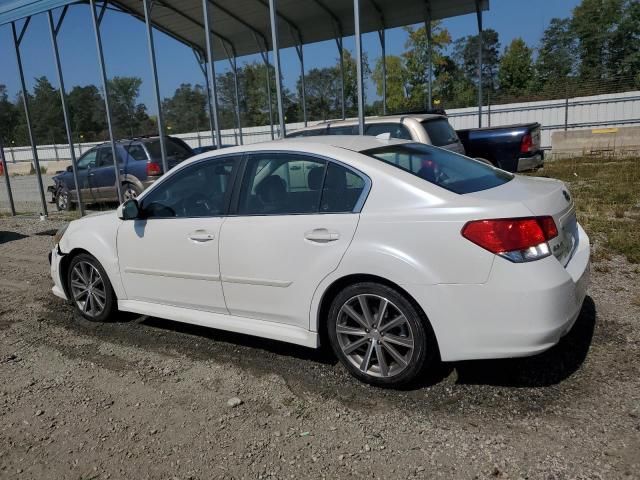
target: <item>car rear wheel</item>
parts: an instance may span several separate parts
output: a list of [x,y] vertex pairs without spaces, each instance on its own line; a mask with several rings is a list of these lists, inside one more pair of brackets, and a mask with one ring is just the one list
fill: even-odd
[[141,192],[141,191],[136,185],[129,183],[124,183],[123,186],[122,193],[123,197],[123,201],[131,200],[132,199],[136,199]]
[[330,309],[328,327],[329,338],[335,354],[354,376],[367,383],[384,387],[398,387],[413,382],[436,357],[437,347],[434,336],[428,321],[412,302],[399,292],[385,285],[367,282],[352,285],[343,290],[333,301]]
[[67,283],[70,296],[76,310],[86,319],[98,322],[107,320],[116,309],[116,297],[106,273],[100,263],[92,256],[88,254],[79,254],[72,259],[67,274]]

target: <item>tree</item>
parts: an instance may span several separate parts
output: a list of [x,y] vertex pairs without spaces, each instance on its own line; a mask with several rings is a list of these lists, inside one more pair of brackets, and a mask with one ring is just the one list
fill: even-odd
[[18,121],[18,113],[17,108],[8,98],[7,90],[5,85],[0,84],[0,139],[5,145],[14,139],[15,131]]
[[[34,137],[37,144],[48,144],[64,142],[66,138],[64,127],[62,110],[59,92],[52,85],[49,81],[46,76],[35,78],[35,83],[33,96],[29,95],[29,103],[32,126]],[[24,125],[23,131],[26,132],[26,119],[23,112],[21,116],[21,121]]]
[[[406,73],[406,86],[409,106],[414,108],[427,107],[427,88],[429,77],[428,63],[429,59],[429,44],[425,26],[419,28],[405,27],[404,30],[409,34],[405,46],[406,50],[403,54]],[[444,61],[444,51],[451,42],[451,37],[447,29],[441,27],[441,23],[436,21],[432,23],[431,48],[432,52],[431,61],[434,69]]]
[[[483,88],[493,90],[497,82],[497,73],[499,66],[499,57],[500,45],[498,33],[492,29],[487,29],[482,31],[482,74]],[[454,41],[454,58],[460,70],[469,81],[476,85],[478,80],[478,49],[479,35],[470,35]]]
[[640,87],[640,3],[633,0],[627,0],[623,4],[619,21],[611,33],[610,51],[608,57],[608,71],[614,78],[618,78],[632,87],[636,88]]
[[104,100],[95,84],[82,87],[76,85],[69,93],[67,99],[72,130],[76,141],[93,141],[107,138],[103,133],[107,130],[104,104]]
[[209,122],[207,114],[207,98],[205,89],[200,85],[193,85],[189,83],[183,83],[175,91],[173,97],[164,99],[162,106],[167,129],[174,133],[184,133],[209,129]]
[[[314,68],[306,73],[305,78],[307,115],[309,120],[325,120],[339,116],[341,111],[340,98],[339,70],[334,67],[326,67],[322,68]],[[298,80],[297,85],[299,93],[299,98],[301,98],[301,81]]]
[[582,79],[590,79],[597,80],[606,79],[609,75],[608,69],[612,38],[611,32],[615,30],[621,18],[624,0],[584,0],[574,9],[571,23],[571,27],[578,41],[578,52],[580,60],[579,74]]
[[[407,71],[402,57],[389,54],[386,58],[386,99],[388,112],[397,112],[409,109],[409,101],[407,89]],[[372,74],[372,78],[376,85],[376,92],[378,96],[383,96],[383,71],[382,58],[377,61]]]
[[108,86],[111,102],[111,106],[115,135],[117,138],[157,133],[154,123],[148,116],[145,105],[141,103],[136,103],[139,96],[139,90],[142,83],[142,79],[135,77],[120,77],[116,76],[108,81]]
[[506,49],[499,63],[498,78],[499,88],[502,93],[512,96],[522,95],[530,89],[532,82],[533,74],[532,51],[526,44],[522,38],[515,38]]
[[571,19],[566,19],[552,18],[549,25],[544,31],[538,51],[538,55],[535,67],[536,75],[536,82],[539,88],[549,85],[557,85],[562,82],[565,82],[567,77],[575,73],[577,60],[576,56],[577,46],[577,41],[574,33],[571,27]]

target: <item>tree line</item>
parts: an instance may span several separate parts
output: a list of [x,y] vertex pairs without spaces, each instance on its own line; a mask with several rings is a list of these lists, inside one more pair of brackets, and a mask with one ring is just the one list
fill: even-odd
[[[482,31],[482,83],[485,103],[501,103],[513,101],[558,98],[640,88],[640,3],[636,0],[582,0],[569,18],[552,18],[537,47],[528,46],[522,38],[513,39],[503,50],[497,31],[490,29]],[[449,31],[439,22],[432,22],[433,101],[435,107],[454,108],[477,105],[479,35],[470,35],[453,41]],[[407,37],[403,54],[386,56],[387,113],[426,109],[429,54],[426,28],[406,27]],[[138,100],[142,79],[134,77],[114,77],[108,83],[115,135],[120,138],[157,133],[156,120]],[[269,125],[268,91],[265,77],[269,73],[274,122],[277,122],[274,69],[255,61],[238,68],[241,123],[246,126]],[[210,130],[206,86],[184,82],[163,104],[167,134]],[[71,125],[76,142],[106,140],[108,136],[102,91],[93,85],[75,86],[68,94]],[[334,66],[310,69],[305,74],[306,111],[309,120],[323,120],[340,117],[342,113],[341,78],[340,65],[337,58]],[[66,143],[59,93],[45,76],[36,79],[33,91],[28,93],[35,139],[39,144]],[[4,85],[0,85],[0,138],[12,146],[29,144],[21,95],[11,101]],[[235,87],[232,72],[217,75],[219,115],[222,129],[236,127]],[[349,51],[344,50],[344,110],[347,116],[355,116],[357,112],[356,61]],[[293,90],[285,88],[283,93],[286,122],[302,121],[302,86],[299,78]],[[364,75],[374,83],[378,97],[383,96],[383,59],[378,58],[371,69],[365,55]],[[382,99],[365,102],[367,115],[382,114]]]

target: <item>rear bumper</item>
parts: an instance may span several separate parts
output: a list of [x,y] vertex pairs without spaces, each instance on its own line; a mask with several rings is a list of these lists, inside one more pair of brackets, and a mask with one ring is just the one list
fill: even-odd
[[518,264],[496,257],[489,279],[485,284],[471,285],[438,285],[430,287],[405,286],[421,305],[431,321],[439,346],[442,360],[449,361],[530,356],[544,351],[555,345],[571,328],[580,314],[590,276],[590,254],[589,239],[580,225],[578,245],[570,262],[564,267],[552,256],[533,262]]
[[518,172],[531,170],[542,167],[544,163],[543,155],[540,153],[530,157],[522,157],[518,158],[517,163],[517,170]]

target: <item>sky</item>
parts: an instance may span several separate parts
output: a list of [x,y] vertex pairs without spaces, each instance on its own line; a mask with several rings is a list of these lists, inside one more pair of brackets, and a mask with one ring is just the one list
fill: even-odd
[[[144,23],[122,13],[107,11],[101,29],[108,76],[136,76],[143,79],[139,101],[146,104],[150,114],[156,113]],[[515,37],[521,37],[531,46],[537,46],[544,30],[552,17],[569,17],[579,0],[490,0],[490,10],[484,13],[484,27],[497,30],[503,50]],[[88,4],[71,6],[58,37],[65,84],[68,92],[74,85],[100,84],[95,42]],[[161,96],[170,96],[181,83],[204,83],[204,78],[192,52],[189,48],[160,32],[154,32]],[[20,47],[28,90],[32,90],[36,77],[46,75],[57,88],[55,68],[46,14],[40,14],[33,17]],[[10,25],[0,26],[0,84],[5,84],[12,99],[18,93],[20,86]],[[328,41],[304,46],[305,69],[335,65],[338,55],[334,41]],[[441,24],[449,30],[453,40],[477,33],[476,15],[472,14],[444,20]],[[299,75],[299,63],[294,47],[281,50],[283,83],[292,90]],[[387,31],[387,55],[402,54],[407,35],[402,28]],[[381,54],[377,33],[363,34],[363,48],[372,64]],[[239,65],[261,60],[258,55],[238,58]],[[229,70],[228,61],[218,61],[215,72],[222,73]],[[354,36],[344,39],[344,47],[354,52]],[[373,84],[367,86],[368,99],[375,96]]]

